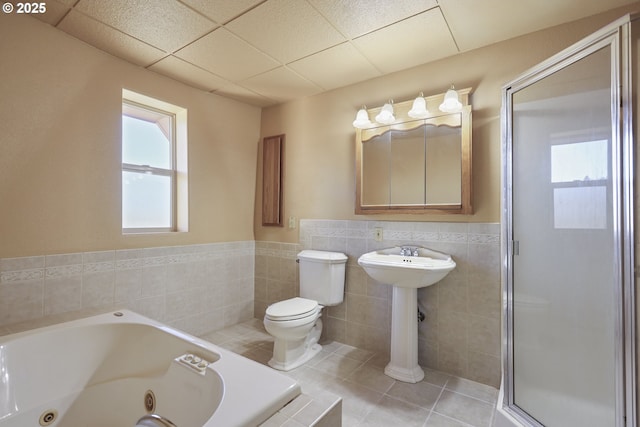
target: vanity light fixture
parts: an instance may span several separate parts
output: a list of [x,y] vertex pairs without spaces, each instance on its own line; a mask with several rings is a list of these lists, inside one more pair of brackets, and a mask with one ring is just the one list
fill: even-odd
[[374,124],[370,121],[366,107],[367,106],[363,106],[357,113],[356,118],[353,122],[353,126],[356,128],[360,129],[364,129],[372,126]]
[[426,101],[423,92],[420,92],[419,96],[413,102],[411,110],[408,113],[409,117],[417,119],[422,119],[428,117],[429,113],[426,107]]
[[452,113],[460,111],[462,109],[462,105],[459,99],[458,93],[455,89],[452,83],[451,87],[445,94],[443,103],[439,107],[440,111],[448,113]]
[[385,125],[393,123],[396,120],[394,114],[393,104],[393,100],[391,100],[387,103],[385,103],[380,112],[375,118],[375,121],[381,124],[385,124]]

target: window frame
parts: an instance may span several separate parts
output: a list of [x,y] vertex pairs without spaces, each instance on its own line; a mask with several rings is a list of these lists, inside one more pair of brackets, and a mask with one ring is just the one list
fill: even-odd
[[[176,113],[151,106],[147,104],[139,103],[123,97],[122,102],[122,108],[121,121],[124,116],[153,123],[148,117],[143,117],[143,114],[135,115],[130,112],[124,113],[127,106],[131,110],[142,110],[143,113],[147,113],[151,116],[155,115],[168,117],[170,122],[170,138],[168,138],[170,143],[170,165],[171,169],[159,168],[148,165],[136,164],[121,162],[121,176],[126,172],[142,174],[147,174],[159,176],[168,176],[170,180],[170,223],[169,227],[124,227],[124,209],[121,209],[121,226],[123,234],[141,234],[152,233],[177,232],[177,187],[176,118]],[[121,141],[121,146],[124,146],[124,135]]]

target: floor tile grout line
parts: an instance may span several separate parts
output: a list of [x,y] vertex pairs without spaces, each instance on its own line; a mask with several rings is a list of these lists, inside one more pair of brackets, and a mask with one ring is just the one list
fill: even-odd
[[[461,424],[465,427],[485,427],[483,426],[479,426],[472,424],[470,424],[466,422],[461,420],[439,412],[434,410],[430,411],[429,419],[433,413],[437,414],[437,415],[447,419],[450,420],[454,421],[457,423]],[[425,424],[426,426],[426,421]]]
[[458,391],[450,389],[446,389],[446,391],[472,399],[478,401],[478,402],[487,404],[492,406],[495,405],[496,401],[490,401],[468,394]]
[[428,422],[435,410],[437,404],[445,390],[450,378],[449,377],[441,387],[440,392],[434,402],[431,408],[427,417],[424,422],[423,426],[426,426]]

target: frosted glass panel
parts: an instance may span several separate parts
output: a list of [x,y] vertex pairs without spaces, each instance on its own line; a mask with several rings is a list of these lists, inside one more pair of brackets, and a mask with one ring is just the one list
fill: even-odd
[[557,229],[602,229],[606,228],[607,220],[607,203],[606,199],[607,191],[606,187],[603,186],[599,187],[588,187],[558,188],[554,189],[554,197],[553,201],[554,211],[554,227]]
[[610,48],[606,47],[514,93],[513,98],[512,152],[513,156],[512,201],[513,239],[518,242],[519,252],[513,258],[512,378],[513,400],[516,406],[547,427],[615,426],[615,288],[616,266],[614,241],[612,193],[611,92]]
[[171,177],[123,171],[122,176],[123,205],[122,228],[171,228]]

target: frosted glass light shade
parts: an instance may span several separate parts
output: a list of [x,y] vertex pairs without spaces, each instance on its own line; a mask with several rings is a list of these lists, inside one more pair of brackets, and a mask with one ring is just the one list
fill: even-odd
[[394,112],[393,107],[390,103],[385,103],[380,112],[375,118],[376,122],[383,124],[390,124],[395,122]]
[[462,104],[460,103],[457,91],[453,87],[445,93],[444,101],[438,108],[443,112],[450,113],[459,112],[462,108]]
[[369,118],[367,110],[363,108],[357,112],[356,118],[353,122],[353,125],[355,128],[362,129],[372,126],[372,123]]
[[426,100],[421,95],[414,100],[411,110],[408,113],[409,117],[419,119],[426,118],[429,114],[429,113],[426,107]]

